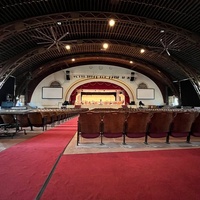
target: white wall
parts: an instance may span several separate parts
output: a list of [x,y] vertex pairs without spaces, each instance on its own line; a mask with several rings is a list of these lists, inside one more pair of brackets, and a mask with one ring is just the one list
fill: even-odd
[[[33,93],[31,100],[32,103],[39,107],[60,107],[65,100],[69,100],[69,98],[73,90],[78,86],[88,82],[99,81],[105,81],[109,82],[114,83],[124,88],[127,92],[130,98],[130,101],[134,100],[138,106],[139,99],[137,101],[136,94],[136,90],[139,84],[143,83],[147,84],[148,88],[155,88],[155,100],[141,100],[146,105],[163,105],[163,98],[159,89],[155,83],[150,79],[146,76],[135,71],[135,81],[130,81],[131,72],[134,70],[125,69],[120,67],[108,65],[84,65],[75,67],[69,69],[61,70],[55,73],[48,76],[40,82]],[[63,89],[63,99],[42,99],[42,87],[48,87],[54,81],[58,81]],[[70,80],[66,80],[66,71],[70,71]],[[93,76],[93,78],[87,78],[87,75]],[[112,76],[120,77],[118,78],[112,78]],[[96,76],[99,78],[94,78]]]

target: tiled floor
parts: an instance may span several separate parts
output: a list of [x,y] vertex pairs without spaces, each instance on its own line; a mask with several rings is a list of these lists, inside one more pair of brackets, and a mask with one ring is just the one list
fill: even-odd
[[78,146],[77,145],[77,136],[76,134],[70,143],[67,147],[64,152],[64,154],[79,154],[94,153],[115,152],[120,152],[141,151],[145,151],[160,150],[173,149],[194,148],[200,148],[200,138],[191,137],[191,143],[186,143],[185,138],[170,138],[170,144],[166,144],[165,142],[165,138],[148,138],[148,145],[144,144],[144,138],[126,138],[126,145],[122,145],[122,138],[103,138],[103,145],[100,144],[100,138],[94,139],[88,139],[80,138],[80,142]]
[[[172,149],[195,148],[200,148],[200,138],[195,137],[191,137],[191,144],[186,143],[185,138],[170,138],[170,144],[165,144],[165,138],[148,138],[148,145],[144,144],[144,138],[126,138],[126,145],[122,145],[122,138],[103,138],[104,145],[100,145],[100,138],[92,139],[88,139],[80,138],[80,142],[78,146],[76,145],[77,141],[77,135],[75,135],[65,150],[63,154],[81,154],[92,153],[115,152],[119,152],[142,151],[146,151],[159,150]],[[24,135],[23,131],[21,131],[14,136],[13,139],[10,137],[0,137],[0,152],[12,146],[29,139],[38,135],[42,133],[42,128],[38,128],[34,127],[34,131],[30,131],[30,128],[26,128],[27,134],[28,135]],[[49,130],[52,127],[48,127]]]

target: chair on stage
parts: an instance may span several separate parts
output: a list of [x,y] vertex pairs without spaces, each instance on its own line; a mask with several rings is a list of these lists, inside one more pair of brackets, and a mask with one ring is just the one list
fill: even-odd
[[198,114],[198,115],[195,119],[193,124],[192,125],[191,131],[190,132],[187,138],[187,142],[190,143],[190,141],[191,135],[195,137],[200,137],[200,114]]
[[125,132],[123,136],[123,144],[126,144],[125,139],[126,137],[133,138],[138,138],[145,137],[147,131],[148,125],[152,116],[152,114],[147,112],[130,112],[128,115],[125,125],[126,125]]
[[103,118],[103,133],[102,133],[104,137],[109,138],[116,138],[121,137],[123,136],[125,131],[125,127],[126,113],[124,112],[119,112],[111,111],[109,112],[105,112]]
[[78,124],[77,141],[77,145],[78,145],[80,141],[80,137],[82,137],[88,139],[96,138],[100,137],[101,139],[101,145],[102,143],[102,114],[99,112],[83,112],[85,113],[80,113],[78,120]]
[[163,138],[163,137],[167,138],[168,134],[169,133],[171,124],[174,117],[174,116],[173,112],[164,112],[160,111],[162,112],[154,112],[152,117],[150,121],[147,133],[145,137],[145,144],[148,144],[148,136],[152,138]]
[[181,137],[188,137],[189,134],[191,130],[192,126],[193,123],[196,117],[196,113],[194,112],[177,112],[175,115],[174,119],[173,119],[171,128],[170,132],[169,132],[167,137],[166,142],[169,143],[169,137],[171,136],[176,138]]

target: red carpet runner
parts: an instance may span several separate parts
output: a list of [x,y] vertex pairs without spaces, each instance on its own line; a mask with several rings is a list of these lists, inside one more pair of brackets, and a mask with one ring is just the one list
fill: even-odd
[[0,200],[33,200],[37,195],[45,181],[60,154],[62,153],[65,147],[70,141],[76,132],[77,130],[77,117],[76,117],[52,129],[50,129],[40,135],[12,147],[0,153]]
[[191,200],[200,200],[200,149],[186,149],[184,150],[167,150],[143,152],[115,153],[106,153],[79,155],[64,155],[61,159],[41,199],[44,200]]

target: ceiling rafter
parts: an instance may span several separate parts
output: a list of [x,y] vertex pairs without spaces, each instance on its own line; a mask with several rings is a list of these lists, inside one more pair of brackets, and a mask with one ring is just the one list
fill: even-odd
[[97,22],[97,20],[103,22],[108,21],[111,17],[115,19],[117,22],[124,23],[128,26],[134,24],[138,24],[161,30],[163,29],[180,36],[187,40],[189,40],[196,43],[197,41],[200,42],[200,36],[184,29],[182,28],[176,27],[176,26],[164,23],[157,20],[149,19],[144,17],[140,17],[131,15],[114,13],[115,14],[110,15],[110,13],[106,13],[90,12],[88,15],[88,12],[84,12],[74,13],[79,16],[75,20],[73,17],[73,13],[69,12],[71,13],[66,13],[47,15],[49,16],[36,17],[29,19],[24,19],[23,21],[19,21],[11,25],[10,24],[8,25],[0,26],[1,30],[3,30],[0,39],[7,37],[11,34],[12,35],[16,30],[19,32],[29,29],[33,29],[39,26],[43,27],[45,25],[52,26],[50,25],[55,25],[58,21],[66,23],[67,22],[68,23],[76,21],[83,21],[87,20]]
[[[125,63],[126,59],[138,60],[148,65],[154,66],[155,76],[158,71],[165,74],[171,81],[183,79],[193,77],[192,74],[196,74],[196,78],[191,80],[196,87],[200,71],[200,35],[199,14],[200,2],[180,0],[175,2],[165,1],[151,1],[147,0],[143,1],[135,0],[101,0],[96,1],[86,0],[67,1],[61,0],[30,0],[26,1],[2,0],[0,4],[0,12],[2,17],[0,19],[0,50],[2,49],[0,60],[0,74],[2,78],[9,74],[16,76],[19,84],[24,79],[19,74],[26,74],[27,69],[35,71],[40,66],[58,59],[74,57],[78,58],[81,55],[97,55],[118,57],[123,58]],[[31,35],[35,35],[39,29],[50,37],[50,26],[56,31],[60,39],[66,32],[70,32],[64,39],[70,42],[75,40],[78,42],[73,42],[71,50],[68,52],[62,47],[59,52],[53,45],[47,52],[48,45],[39,45],[41,41],[40,38],[32,38]],[[111,17],[117,21],[115,27],[108,27],[108,21]],[[102,51],[100,47],[102,41],[109,43],[109,49]],[[173,42],[179,51],[170,51],[169,47],[172,47]],[[146,51],[143,55],[137,50],[143,47]],[[166,41],[164,43],[162,31],[166,33]],[[153,49],[150,47],[156,47],[157,49]],[[166,56],[166,52],[171,56]],[[162,81],[158,73],[158,78]],[[31,55],[32,49],[34,53]],[[152,70],[148,68],[149,72]]]

